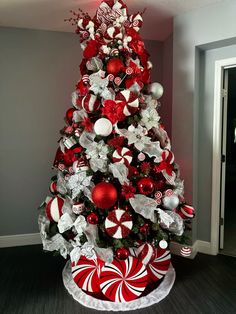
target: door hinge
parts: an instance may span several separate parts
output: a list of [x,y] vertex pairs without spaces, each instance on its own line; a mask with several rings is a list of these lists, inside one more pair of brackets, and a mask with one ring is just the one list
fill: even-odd
[[221,162],[224,163],[226,161],[226,157],[227,156],[223,155],[221,157]]
[[220,217],[220,225],[223,226],[224,224],[224,218]]
[[222,98],[228,97],[227,96],[227,89],[222,89]]

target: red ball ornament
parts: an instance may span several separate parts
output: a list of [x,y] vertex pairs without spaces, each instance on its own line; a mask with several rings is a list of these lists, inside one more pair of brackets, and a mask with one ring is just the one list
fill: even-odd
[[147,234],[149,230],[149,224],[145,223],[147,224],[142,225],[139,229],[140,233],[145,234]]
[[94,225],[98,224],[99,218],[97,214],[93,212],[91,213],[87,216],[87,222],[93,225]]
[[124,69],[124,65],[122,61],[118,58],[114,58],[110,60],[109,60],[107,64],[107,68],[106,66],[107,71],[109,74],[113,74],[115,76]]
[[76,111],[76,109],[75,108],[71,108],[67,110],[66,115],[66,120],[69,122],[67,123],[72,123],[73,115],[74,111]]
[[105,209],[111,208],[116,202],[118,196],[117,191],[114,185],[110,183],[106,182],[101,182],[94,187],[92,191],[92,199],[95,205],[100,208]]
[[121,260],[124,260],[128,258],[129,254],[129,250],[127,248],[123,247],[124,248],[118,248],[116,251],[116,257]]
[[154,181],[150,178],[143,178],[138,181],[138,188],[140,193],[144,195],[149,195],[153,193],[155,188],[155,186]]

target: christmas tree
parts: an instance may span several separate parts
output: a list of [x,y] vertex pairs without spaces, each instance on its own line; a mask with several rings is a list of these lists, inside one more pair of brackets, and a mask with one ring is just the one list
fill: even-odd
[[143,41],[139,34],[143,21],[141,13],[129,15],[127,7],[122,0],[103,0],[93,18],[79,10],[70,20],[77,26],[76,32],[79,36],[83,53],[83,59],[80,65],[81,76],[72,95],[72,106],[66,113],[65,119],[66,125],[61,131],[61,137],[53,166],[57,171],[57,175],[53,177],[50,186],[52,197],[48,197],[41,207],[39,218],[40,232],[45,250],[57,251],[65,258],[70,257],[72,277],[79,288],[88,293],[113,302],[124,302],[131,301],[141,296],[152,282],[160,282],[169,269],[170,261],[169,243],[172,238],[183,236],[185,227],[194,215],[194,208],[185,203],[183,182],[180,178],[178,166],[175,162],[170,141],[158,114],[159,100],[164,92],[160,83],[151,83],[150,78],[151,63]]

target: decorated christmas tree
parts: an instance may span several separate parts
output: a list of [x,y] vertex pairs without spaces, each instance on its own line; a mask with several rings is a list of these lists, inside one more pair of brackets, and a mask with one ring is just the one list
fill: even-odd
[[175,162],[169,139],[158,113],[159,101],[163,93],[163,87],[158,83],[151,83],[150,78],[151,63],[143,41],[139,34],[143,21],[141,13],[129,15],[127,7],[121,0],[103,0],[93,18],[79,10],[70,20],[77,27],[76,32],[80,37],[83,57],[80,67],[81,76],[72,95],[72,107],[67,110],[59,144],[53,166],[58,171],[50,185],[51,196],[41,206],[39,218],[40,231],[44,249],[58,252],[65,258],[69,258],[66,270],[74,284],[71,289],[77,289],[90,300],[96,298],[105,302],[131,303],[136,299],[147,298],[150,293],[159,289],[164,277],[169,271],[171,258],[169,248],[170,239],[183,236],[185,227],[194,215],[194,209],[185,202],[183,182],[180,178],[178,166]]

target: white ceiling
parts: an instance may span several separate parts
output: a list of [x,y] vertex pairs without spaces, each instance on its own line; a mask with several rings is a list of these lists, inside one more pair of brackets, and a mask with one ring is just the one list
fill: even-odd
[[[95,11],[101,0],[0,0],[0,26],[4,26],[28,28],[37,29],[59,31],[73,32],[74,28],[67,23],[64,22],[64,18],[70,17],[69,9],[75,10],[80,8],[84,11],[94,15]],[[173,16],[201,7],[224,1],[225,0],[124,0],[128,6],[130,14],[138,11],[142,12],[146,7],[147,9],[144,15],[144,24],[142,30],[142,36],[146,39],[164,40],[172,33],[172,22]]]

